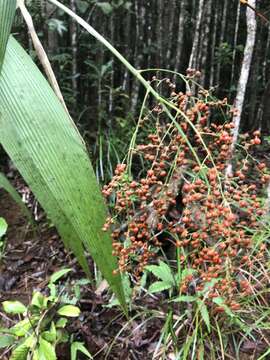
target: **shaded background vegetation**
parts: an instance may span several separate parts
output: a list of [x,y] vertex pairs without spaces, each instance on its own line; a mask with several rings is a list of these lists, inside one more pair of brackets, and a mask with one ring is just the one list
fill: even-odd
[[[236,93],[246,37],[246,21],[245,6],[240,5],[239,1],[193,0],[114,0],[110,1],[82,0],[67,0],[62,1],[85,19],[104,36],[138,69],[162,68],[184,73],[188,67],[196,68],[202,72],[200,81],[203,86],[215,89],[215,95],[219,97],[227,97],[232,103]],[[136,121],[136,111],[143,100],[143,90],[122,65],[112,58],[111,54],[92,38],[81,28],[63,13],[47,2],[40,0],[31,0],[28,4],[35,23],[36,29],[47,51],[69,109],[90,147],[94,157],[100,161],[97,167],[97,173],[102,180],[104,169],[101,159],[107,159],[106,165],[111,173],[112,164],[122,157]],[[242,129],[246,131],[260,127],[264,133],[269,133],[270,95],[269,53],[270,49],[270,25],[258,17],[256,42],[242,120]],[[14,31],[16,36],[35,57],[31,41],[21,17],[17,15]],[[258,11],[264,13],[267,18],[270,13],[269,1],[264,0],[257,3]],[[183,84],[176,79],[177,90],[183,90]],[[149,80],[156,73],[144,73]],[[161,77],[168,76],[162,73]]]

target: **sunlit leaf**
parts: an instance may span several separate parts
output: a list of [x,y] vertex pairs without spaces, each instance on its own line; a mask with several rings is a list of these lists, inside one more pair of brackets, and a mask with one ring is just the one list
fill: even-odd
[[148,290],[150,294],[151,293],[154,293],[163,291],[171,288],[172,286],[172,284],[170,283],[159,281],[158,282],[154,282],[153,285],[152,283]]
[[5,220],[5,219],[0,217],[0,239],[5,235],[8,227],[8,225]]
[[93,358],[89,352],[86,348],[83,343],[79,342],[73,342],[71,345],[71,360],[76,360],[77,358],[77,352],[79,351],[81,352],[90,359],[94,359]]
[[78,307],[71,305],[66,305],[62,307],[56,312],[60,315],[63,316],[72,317],[76,317],[80,315],[80,309]]
[[50,283],[54,283],[60,279],[62,277],[68,273],[72,271],[72,269],[64,269],[60,270],[56,272],[52,275],[50,279]]
[[22,344],[15,348],[13,351],[9,360],[25,360],[27,359],[27,355],[29,351],[29,347],[24,343],[22,343]]
[[192,296],[189,296],[183,295],[181,296],[180,296],[173,300],[175,302],[192,302],[196,300],[196,297]]
[[10,331],[15,335],[19,337],[22,337],[26,335],[30,331],[37,321],[33,319],[31,319],[31,322],[29,319],[25,319],[21,321],[20,321],[10,328]]
[[46,301],[44,296],[39,292],[34,292],[32,297],[31,304],[32,305],[38,307],[39,309],[44,307],[45,305],[46,307]]
[[67,323],[68,319],[64,318],[59,318],[61,319],[57,320],[56,324],[56,328],[65,328],[65,327]]
[[157,278],[165,282],[170,283],[173,285],[174,283],[174,278],[171,270],[169,266],[164,262],[160,261],[159,265],[150,265],[145,268],[147,270],[154,274]]
[[13,314],[22,314],[26,312],[27,310],[27,309],[24,304],[23,304],[19,301],[4,301],[2,304],[3,308],[6,313]]
[[209,332],[210,332],[211,327],[210,326],[210,320],[209,313],[207,307],[203,301],[199,299],[197,301],[199,308],[199,310],[204,321],[206,325]]
[[39,352],[40,360],[57,360],[56,355],[54,347],[47,341],[42,338],[40,338],[39,341]]

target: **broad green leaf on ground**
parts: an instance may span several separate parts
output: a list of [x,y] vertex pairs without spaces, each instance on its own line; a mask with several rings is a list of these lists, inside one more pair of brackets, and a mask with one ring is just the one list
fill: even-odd
[[40,360],[57,360],[56,355],[54,347],[47,341],[42,338],[40,338],[39,343],[39,354]]
[[62,269],[56,272],[52,275],[50,279],[50,283],[54,283],[56,282],[62,277],[68,273],[72,271],[72,269],[68,268],[64,269]]
[[0,337],[0,349],[7,347],[11,345],[15,342],[16,338],[12,335],[7,334],[5,335],[1,334]]
[[27,309],[24,304],[23,304],[19,301],[4,301],[2,304],[4,311],[9,314],[22,314],[27,311]]
[[25,204],[22,200],[20,196],[16,190],[10,182],[3,173],[0,172],[0,188],[3,188],[6,192],[10,193],[9,194],[12,198],[20,207],[23,212],[30,222],[33,223],[32,217],[30,212]]
[[89,352],[86,348],[83,343],[79,342],[73,342],[71,345],[71,360],[76,360],[77,358],[77,352],[81,352],[87,357],[90,359],[94,359],[93,358]]
[[24,343],[14,349],[9,360],[27,360],[27,355],[29,351],[29,347]]
[[47,302],[46,298],[47,299],[44,295],[37,291],[34,291],[33,294],[31,302],[32,307],[33,306],[35,306],[40,309],[47,306]]
[[15,13],[16,9],[16,5],[17,1],[15,0],[0,0],[0,72],[2,71],[1,70],[5,54],[6,47],[10,33]]
[[84,270],[89,275],[88,267],[84,251],[84,247],[89,251],[123,306],[125,303],[121,280],[119,275],[113,275],[113,271],[117,266],[117,261],[112,255],[112,244],[109,234],[101,231],[106,217],[106,209],[84,144],[73,121],[66,112],[51,88],[30,57],[11,35],[7,48],[0,79],[0,142],[30,187],[49,217],[57,228],[66,246],[73,251]]
[[71,305],[66,305],[62,307],[56,312],[60,315],[63,316],[72,317],[76,317],[80,315],[80,309],[78,307]]
[[208,331],[209,333],[211,329],[210,323],[210,319],[209,314],[207,308],[205,304],[202,300],[198,299],[197,302],[199,309],[199,310],[204,321],[207,327]]
[[52,343],[55,343],[57,339],[57,333],[56,328],[54,322],[51,322],[50,330],[42,332],[41,336],[43,339]]
[[4,218],[0,217],[0,239],[5,235],[8,227],[8,225],[5,220]]
[[180,296],[173,300],[173,302],[192,302],[196,300],[196,297],[192,296],[180,295],[182,296]]
[[159,265],[152,265],[146,266],[146,270],[150,271],[151,272],[159,279],[165,282],[171,283],[173,286],[174,282],[174,278],[172,272],[170,268],[165,262],[161,261],[160,261]]
[[151,293],[154,293],[163,291],[171,288],[172,286],[172,284],[167,282],[159,281],[152,283],[148,290],[150,294]]
[[61,318],[57,320],[56,324],[56,328],[65,328],[65,327],[67,323],[68,319],[64,318]]
[[30,331],[37,322],[36,318],[35,320],[31,319],[31,322],[28,318],[18,322],[12,327],[10,329],[11,333],[19,337],[22,337],[29,333]]

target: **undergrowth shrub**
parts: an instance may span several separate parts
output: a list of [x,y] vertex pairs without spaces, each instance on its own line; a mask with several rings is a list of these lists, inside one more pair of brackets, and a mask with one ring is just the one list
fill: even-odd
[[[146,136],[141,143],[130,149],[130,161],[117,165],[114,176],[109,184],[104,186],[103,193],[110,205],[111,214],[104,226],[104,231],[112,230],[114,254],[119,258],[119,272],[130,272],[138,280],[147,265],[154,261],[161,249],[174,247],[179,270],[189,270],[178,286],[179,295],[187,295],[200,294],[205,287],[211,284],[205,303],[216,313],[221,313],[229,308],[235,311],[240,309],[241,298],[254,293],[265,284],[268,275],[264,267],[268,260],[265,239],[253,236],[263,230],[267,224],[266,208],[264,202],[264,188],[270,180],[269,171],[265,163],[258,161],[254,155],[257,146],[261,143],[259,130],[249,134],[241,135],[235,153],[231,155],[232,133],[235,125],[231,122],[234,109],[227,104],[227,100],[218,100],[212,97],[209,92],[201,89],[196,97],[190,92],[176,93],[169,79],[165,81],[172,90],[170,101],[182,111],[193,126],[182,116],[173,113],[174,121],[169,119],[162,105],[158,104],[149,112],[139,119],[138,128]],[[233,157],[234,173],[230,176],[225,175],[226,167]],[[214,300],[222,298],[224,302]]]

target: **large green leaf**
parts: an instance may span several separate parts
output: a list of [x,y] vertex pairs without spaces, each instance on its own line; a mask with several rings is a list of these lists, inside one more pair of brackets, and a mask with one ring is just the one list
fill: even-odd
[[16,0],[0,0],[0,72],[2,71],[1,70],[5,53],[6,47],[10,33],[15,13],[16,9]]
[[120,276],[112,274],[117,265],[116,259],[112,255],[112,244],[109,234],[103,232],[102,228],[106,215],[106,211],[102,196],[89,160],[86,148],[79,135],[76,126],[67,114],[49,85],[29,56],[13,37],[10,37],[0,78],[0,141],[14,163],[57,228],[66,246],[74,252],[85,271],[89,274],[87,263],[84,254],[84,245],[89,251],[105,277],[118,297],[123,306],[124,298]]

